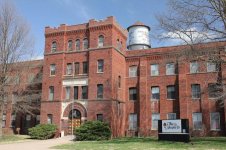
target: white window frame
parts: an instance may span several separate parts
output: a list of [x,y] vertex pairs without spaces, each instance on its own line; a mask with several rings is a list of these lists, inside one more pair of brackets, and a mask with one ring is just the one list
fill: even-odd
[[[190,73],[192,74],[200,72],[199,71],[199,63],[196,61],[191,61],[190,64]],[[194,71],[194,69],[195,69],[195,70]]]
[[66,87],[65,88],[65,99],[68,100],[70,99],[70,96],[71,92],[70,94],[71,90],[71,88],[72,87],[68,86]]
[[[221,126],[220,121],[221,117],[220,119],[220,113],[218,112],[211,112],[210,115],[210,129],[216,131],[217,131],[221,130]],[[215,115],[213,114],[218,115],[219,119],[219,123],[218,121],[219,124],[219,128],[213,128],[212,123],[212,119],[213,121],[212,116],[213,115]]]
[[138,124],[137,119],[138,121],[137,114],[135,113],[130,113],[129,116],[129,130],[135,130],[136,132]]
[[[151,99],[152,101],[156,101],[160,100],[160,87],[158,86],[152,86],[151,89]],[[159,98],[158,99],[154,98],[153,99],[153,94],[154,94],[158,93],[154,91],[154,89],[158,89]]]
[[47,114],[47,124],[53,124],[53,115],[51,114]]
[[57,42],[55,41],[54,40],[51,44],[51,50],[52,54],[54,52],[56,52],[57,48]]
[[73,41],[72,40],[68,40],[68,46],[67,48],[70,52],[73,48],[72,49],[73,46]]
[[56,65],[54,64],[50,64],[50,76],[55,76],[56,74]]
[[[202,113],[199,112],[192,113],[193,130],[202,130]],[[196,125],[195,124],[196,122],[201,122],[201,127],[200,128],[195,128]],[[197,118],[199,118],[198,120]],[[201,119],[199,120],[199,119]]]
[[[177,119],[176,113],[168,113],[167,115],[167,119],[172,120],[173,120]],[[170,115],[174,115],[173,116],[172,118],[174,119],[171,119]]]
[[98,38],[98,47],[104,47],[104,39],[105,39],[103,35],[100,35]]
[[80,49],[80,40],[78,39],[76,39],[75,44],[75,48],[78,52]]
[[[103,73],[104,72],[104,60],[102,59],[97,60],[97,73]],[[102,61],[102,65],[100,65]],[[101,66],[101,68],[99,68]],[[100,65],[100,66],[99,66]]]
[[[151,123],[153,124],[151,125],[151,130],[158,130],[158,120],[160,120],[160,113],[152,113],[152,122]],[[153,126],[157,124],[157,127]],[[155,115],[157,115],[155,116]],[[156,117],[156,116],[158,116]],[[156,118],[158,118],[156,119]],[[154,116],[155,116],[155,117]],[[155,121],[155,122],[154,122]],[[156,123],[157,122],[157,123]]]
[[213,62],[207,62],[207,72],[216,72],[217,70],[217,64]]
[[89,48],[89,44],[87,43],[89,43],[87,38],[84,38],[83,41],[83,49],[85,50]]
[[[48,99],[51,101],[55,100],[54,99],[54,86],[49,86],[49,95]],[[51,90],[52,90],[52,91],[51,92]]]
[[132,66],[130,66],[129,69],[129,77],[137,77],[137,75],[138,67],[134,65]]
[[67,63],[66,70],[67,68],[66,73],[66,75],[72,75],[73,73],[73,64],[71,63]]
[[151,76],[159,76],[159,64],[151,64],[150,70],[152,70],[150,72]]
[[175,71],[176,71],[175,67],[175,63],[171,62],[172,63],[167,63],[166,66],[166,75],[175,75],[176,74]]
[[[191,96],[192,96],[192,99],[200,99],[201,98],[201,87],[200,84],[191,84]],[[194,97],[194,94],[193,94],[193,88],[192,88],[193,86],[199,86],[199,89],[200,91],[199,91],[199,97]],[[195,92],[195,91],[194,91]],[[195,93],[196,94],[196,93]]]

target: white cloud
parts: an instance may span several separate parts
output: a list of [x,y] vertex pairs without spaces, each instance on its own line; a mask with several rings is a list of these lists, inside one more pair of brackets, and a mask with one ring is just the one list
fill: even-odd
[[191,28],[183,31],[179,31],[163,33],[161,34],[161,38],[167,38],[168,40],[166,41],[171,42],[172,42],[174,46],[175,45],[179,44],[184,43],[182,44],[187,43],[193,43],[206,42],[210,40],[215,38],[216,36],[216,35],[209,32],[206,32],[198,31],[197,28],[193,27]]
[[33,60],[39,60],[44,59],[44,56],[42,55],[37,55],[39,56],[34,56],[30,59]]

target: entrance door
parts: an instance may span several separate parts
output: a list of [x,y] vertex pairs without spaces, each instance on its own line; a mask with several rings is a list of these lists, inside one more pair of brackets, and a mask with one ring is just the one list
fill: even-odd
[[69,127],[68,131],[69,129],[69,134],[73,134],[72,131],[73,133],[74,129],[80,127],[81,123],[81,114],[79,110],[75,109],[73,110],[71,110],[69,114],[69,125],[68,129]]

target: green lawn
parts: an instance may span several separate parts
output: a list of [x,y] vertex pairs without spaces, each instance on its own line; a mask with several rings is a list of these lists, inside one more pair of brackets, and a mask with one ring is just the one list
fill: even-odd
[[79,141],[72,143],[74,144],[69,144],[61,145],[53,147],[55,149],[66,149],[87,150],[152,150],[159,149],[168,150],[173,149],[171,150],[178,149],[185,149],[198,150],[217,149],[221,150],[226,149],[226,137],[209,137],[205,138],[192,138],[192,140],[190,143],[174,142],[162,141],[158,141],[157,138],[131,138],[115,139],[108,141],[91,141],[93,142],[88,141],[78,142]]
[[25,140],[29,139],[29,136],[25,135],[5,135],[7,136],[0,137],[0,144],[4,143],[8,143],[18,141]]

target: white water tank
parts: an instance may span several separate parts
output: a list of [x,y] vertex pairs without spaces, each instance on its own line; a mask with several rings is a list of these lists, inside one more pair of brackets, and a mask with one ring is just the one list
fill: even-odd
[[128,42],[127,48],[130,50],[132,50],[147,49],[151,47],[150,44],[149,35],[150,27],[145,25],[144,24],[140,22],[136,22],[136,23],[128,27],[127,29],[129,33]]

